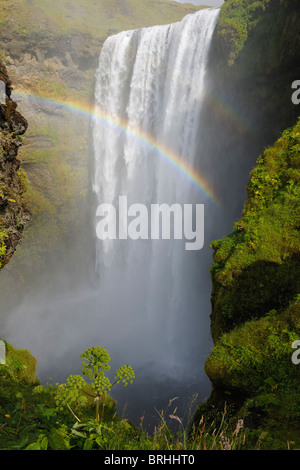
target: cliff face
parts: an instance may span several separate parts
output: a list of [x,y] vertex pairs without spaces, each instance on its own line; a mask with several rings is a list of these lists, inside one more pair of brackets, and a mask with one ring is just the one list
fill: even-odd
[[21,136],[26,132],[27,126],[27,121],[16,109],[16,103],[10,99],[12,89],[11,82],[8,76],[5,66],[0,61],[0,84],[3,90],[2,100],[6,102],[0,103],[0,268],[8,263],[16,248],[20,240],[25,224],[31,216],[26,203],[23,198],[24,187],[26,180],[24,175],[20,167],[20,161],[18,157],[18,149],[22,144],[22,140]]
[[213,283],[211,325],[215,346],[206,363],[205,369],[213,384],[213,391],[209,404],[220,407],[226,402],[231,404],[235,413],[252,429],[249,439],[257,443],[263,431],[264,435],[261,445],[266,448],[286,448],[286,441],[293,441],[296,448],[300,441],[300,401],[299,366],[292,362],[292,343],[300,339],[300,306],[299,302],[300,282],[299,230],[300,222],[300,192],[299,188],[300,170],[300,120],[293,128],[285,131],[280,139],[259,157],[257,165],[253,170],[247,187],[248,197],[241,219],[235,226],[235,231],[223,239],[212,243],[215,261],[211,268]]
[[[300,339],[300,312],[299,299],[300,259],[299,255],[300,199],[299,185],[300,171],[300,130],[299,109],[291,101],[291,83],[299,77],[299,12],[294,1],[254,1],[239,2],[228,0],[222,9],[213,44],[215,55],[223,59],[210,64],[215,74],[215,85],[222,92],[220,76],[229,82],[226,99],[241,110],[244,116],[255,124],[257,140],[266,146],[251,173],[247,188],[247,198],[240,220],[234,225],[232,233],[220,240],[212,242],[214,262],[211,268],[213,286],[212,298],[211,330],[214,343],[214,348],[205,365],[205,369],[212,382],[213,391],[207,405],[199,408],[196,419],[203,413],[207,415],[224,410],[225,402],[235,419],[242,418],[248,431],[245,447],[275,449],[298,448],[300,440],[300,404],[299,366],[292,362],[293,342]],[[255,149],[257,143],[248,135],[249,148]]]
[[285,128],[295,124],[299,111],[291,102],[292,90],[291,85],[300,75],[300,63],[299,59],[300,39],[299,23],[300,19],[299,5],[296,0],[226,0],[220,11],[219,21],[214,34],[211,56],[212,60],[211,67],[214,86],[223,97],[231,103],[232,108],[238,110],[244,121],[250,123],[263,145],[272,144],[278,139]]

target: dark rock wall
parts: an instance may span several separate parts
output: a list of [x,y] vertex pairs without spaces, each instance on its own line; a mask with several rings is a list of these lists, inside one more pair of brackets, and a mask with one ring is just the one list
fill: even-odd
[[18,157],[18,150],[22,143],[22,135],[26,132],[28,125],[26,119],[16,110],[17,104],[11,100],[12,85],[7,73],[5,66],[0,61],[0,79],[5,85],[5,103],[0,103],[0,268],[8,263],[16,248],[20,240],[26,222],[31,217],[25,201],[22,196],[26,183],[26,179],[21,167],[21,163]]

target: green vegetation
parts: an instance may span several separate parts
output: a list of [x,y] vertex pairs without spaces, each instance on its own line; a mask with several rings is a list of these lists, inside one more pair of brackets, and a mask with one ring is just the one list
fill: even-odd
[[[143,418],[138,429],[116,414],[116,405],[108,394],[113,384],[104,375],[107,362],[100,360],[100,376],[87,364],[93,385],[80,376],[70,376],[64,384],[41,386],[35,375],[35,361],[27,351],[18,351],[7,344],[7,364],[0,367],[0,449],[34,449],[38,450],[75,449],[148,449],[152,450],[217,449],[300,449],[300,412],[299,367],[291,362],[292,342],[300,338],[299,283],[299,187],[300,124],[299,120],[294,127],[287,129],[279,140],[259,157],[248,184],[248,198],[240,221],[236,223],[232,234],[213,242],[214,260],[211,271],[213,281],[211,326],[215,346],[206,363],[206,372],[212,381],[214,390],[207,404],[200,404],[191,425],[185,428],[171,399],[167,410],[159,412],[160,423],[151,437],[143,428]],[[175,21],[196,8],[163,1],[114,0],[78,2],[31,0],[25,3],[21,0],[0,0],[1,36],[12,40],[6,43],[5,58],[19,87],[38,95],[60,99],[90,98],[96,57],[106,36],[122,30]],[[60,268],[74,257],[81,268],[86,255],[86,220],[77,216],[86,210],[87,194],[88,127],[84,120],[72,118],[70,113],[41,107],[34,116],[28,103],[28,114],[32,118],[20,152],[26,172],[18,170],[16,183],[25,190],[33,215],[32,223],[27,227],[21,248],[1,275],[1,287],[6,294],[5,304],[29,287],[32,272],[46,266],[48,270]],[[227,0],[222,8],[214,39],[215,75],[222,91],[224,82],[231,84],[233,107],[242,105],[247,117],[261,113],[259,124],[266,123],[271,132],[269,141],[291,122],[298,108],[291,103],[291,83],[299,74],[299,15],[298,0]],[[19,227],[24,223],[17,207],[24,197],[0,183],[0,198]],[[6,261],[9,230],[0,220],[0,266]],[[24,65],[29,76],[13,73],[16,63]],[[78,51],[80,59],[73,53],[74,64],[66,66],[67,54]],[[169,420],[178,425],[178,433],[170,429]],[[0,134],[0,141],[9,144],[9,137]],[[121,369],[118,379],[133,371]],[[101,418],[98,405],[102,402]]]
[[278,314],[276,310],[267,313],[265,317],[258,320],[251,320],[221,336],[206,364],[206,370],[211,379],[216,382],[220,377],[224,386],[229,389],[237,388],[244,394],[254,395],[259,391],[263,393],[270,393],[276,391],[278,393],[297,390],[298,386],[299,373],[291,360],[292,351],[291,344],[300,337],[299,306],[296,301],[286,310],[282,314]]
[[281,312],[299,291],[299,256],[300,188],[299,184],[300,172],[300,119],[294,127],[286,130],[274,146],[267,148],[257,161],[257,165],[251,173],[247,188],[248,196],[241,219],[235,226],[235,231],[223,240],[214,241],[211,245],[214,250],[214,263],[211,269],[215,287],[213,294],[215,318],[214,335],[217,339],[220,335],[219,328],[226,330],[247,320],[264,315],[273,308]]
[[8,236],[7,230],[6,230],[1,227],[0,230],[0,268],[4,267],[3,266],[3,262],[2,260],[4,259],[6,252],[6,243],[5,243]]
[[221,10],[220,15],[219,23],[217,27],[217,31],[227,48],[226,53],[229,66],[234,63],[248,38],[251,33],[265,12],[267,7],[272,0],[227,0]]
[[294,125],[298,116],[298,109],[291,101],[291,84],[300,73],[299,51],[300,45],[300,32],[299,28],[300,12],[297,0],[226,0],[221,9],[218,23],[215,30],[212,46],[211,79],[221,96],[234,110],[238,110],[243,119],[253,127],[254,135],[250,132],[243,137],[253,140],[262,141],[263,146],[274,143],[279,137],[284,129]]
[[57,403],[65,403],[69,406],[75,402],[85,403],[86,396],[93,398],[96,404],[96,419],[99,424],[100,416],[99,412],[100,400],[102,401],[102,408],[101,423],[103,418],[105,403],[105,398],[107,394],[113,386],[121,382],[126,386],[130,383],[132,383],[135,376],[132,367],[127,365],[122,366],[117,370],[114,383],[110,382],[109,378],[105,376],[105,371],[110,370],[110,356],[104,348],[100,347],[93,347],[84,352],[80,357],[88,361],[82,363],[82,371],[83,375],[88,375],[91,381],[91,385],[88,392],[86,389],[86,383],[82,376],[70,376],[66,384],[59,387],[59,391],[57,399]]
[[260,156],[251,174],[247,188],[248,196],[240,221],[235,224],[235,231],[224,239],[213,242],[214,260],[211,270],[213,282],[211,327],[215,346],[206,363],[205,369],[213,384],[214,391],[205,411],[215,405],[220,410],[226,401],[231,404],[233,419],[243,418],[252,430],[247,435],[247,445],[268,449],[300,448],[300,398],[299,367],[292,362],[292,343],[300,338],[300,324],[299,285],[300,273],[299,250],[300,202],[299,180],[300,176],[300,118],[295,126],[284,131],[280,139]]
[[[64,384],[40,386],[35,374],[36,361],[27,350],[17,350],[7,343],[6,365],[0,364],[0,450],[186,450],[241,449],[245,443],[245,432],[241,420],[232,427],[228,425],[227,410],[223,410],[217,422],[206,423],[202,418],[189,429],[183,425],[182,421],[176,413],[175,399],[171,399],[166,410],[158,412],[159,423],[151,436],[143,427],[143,416],[137,428],[125,418],[120,418],[116,412],[116,404],[107,394],[113,385],[104,374],[109,367],[110,358],[106,350],[100,347],[90,348],[80,356],[88,362],[83,364],[83,375],[91,376],[91,382],[86,382],[83,376],[70,376]],[[121,382],[125,385],[133,379],[133,370],[128,366],[121,366],[115,374],[115,383]],[[101,395],[102,407],[101,419],[94,417],[95,393]],[[170,430],[170,420],[178,424],[178,430]]]
[[2,30],[9,29],[18,36],[26,38],[34,33],[39,34],[46,31],[48,36],[68,35],[80,32],[93,36],[105,38],[108,34],[118,31],[132,29],[145,26],[146,20],[148,25],[162,24],[180,20],[186,14],[200,9],[191,5],[181,5],[175,2],[143,0],[105,0],[100,2],[93,0],[73,0],[72,2],[55,0],[50,2],[46,0],[35,0],[26,3],[25,9],[23,0],[1,0],[0,5],[0,23]]
[[[122,366],[117,370],[113,385],[105,375],[109,368],[110,357],[105,349],[101,347],[90,348],[80,356],[87,362],[82,363],[83,375],[70,375],[65,383],[41,385],[36,375],[36,361],[28,350],[19,350],[6,343],[6,364],[0,364],[0,450],[198,450],[233,450],[273,448],[299,448],[297,424],[300,413],[299,404],[299,395],[292,391],[293,382],[290,386],[291,392],[289,396],[280,394],[280,390],[275,381],[277,377],[266,379],[258,394],[246,400],[238,414],[233,416],[229,406],[207,413],[206,404],[199,406],[195,417],[185,425],[177,413],[176,399],[170,399],[166,410],[157,411],[158,423],[151,434],[143,428],[143,415],[138,426],[134,426],[126,417],[121,417],[117,414],[115,401],[108,394],[114,384],[123,382],[124,386],[132,381],[134,373],[130,366]],[[245,334],[242,329],[236,332],[236,339],[223,339],[221,347],[230,348],[231,360],[237,380],[245,383],[235,360],[239,356],[244,365],[251,362],[243,352],[245,345]],[[247,420],[253,415],[253,410],[260,410],[266,407],[273,416],[273,421],[267,424],[277,432],[276,420],[280,422],[280,435],[275,439],[274,434],[266,432],[266,428],[254,430]],[[271,350],[279,344],[276,334],[267,341]],[[98,410],[95,417],[95,406],[101,401],[102,405],[101,419]],[[276,354],[276,358],[284,352],[285,346],[280,343],[280,351]],[[260,375],[254,364],[260,363],[260,357],[250,365]],[[263,339],[257,340],[255,346],[261,348]],[[235,341],[240,344],[240,349],[232,344]],[[286,436],[286,441],[282,443],[282,435]],[[276,374],[284,374],[284,368]],[[268,329],[267,318],[264,327]],[[86,381],[84,376],[88,376],[90,380]]]
[[[223,44],[223,52],[229,66],[231,66],[236,62],[247,43],[253,39],[255,40],[257,47],[262,33],[269,31],[273,33],[269,37],[270,43],[267,47],[272,51],[272,55],[269,55],[268,60],[280,61],[285,60],[276,50],[276,46],[281,42],[285,42],[285,37],[292,33],[286,28],[296,26],[295,22],[297,15],[297,1],[293,0],[227,0],[221,8],[219,20],[216,30],[216,32]],[[289,24],[285,24],[286,14],[289,11],[294,11],[295,18],[288,21]],[[292,45],[296,46],[299,36],[297,28],[293,28],[295,35]],[[254,57],[250,56],[250,60],[256,62],[261,60],[262,56]],[[294,52],[290,49],[290,54]],[[269,63],[266,64],[268,68]]]
[[25,195],[27,184],[26,176],[23,170],[20,166],[20,161],[16,158],[10,158],[14,153],[17,158],[16,143],[20,141],[20,136],[16,136],[11,133],[4,133],[0,128],[0,269],[9,262],[11,256],[14,251],[28,215],[27,201]]

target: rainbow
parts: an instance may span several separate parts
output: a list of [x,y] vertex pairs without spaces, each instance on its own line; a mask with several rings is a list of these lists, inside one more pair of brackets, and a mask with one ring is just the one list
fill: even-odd
[[158,155],[169,163],[178,171],[190,180],[205,196],[212,203],[217,206],[221,205],[215,192],[201,174],[184,161],[184,159],[166,146],[160,143],[152,136],[139,129],[129,126],[126,120],[118,119],[111,116],[105,111],[96,106],[77,100],[58,99],[52,97],[22,90],[14,90],[12,98],[18,103],[24,99],[30,100],[41,103],[45,105],[63,109],[81,116],[90,120],[92,119],[102,124],[127,133],[134,138],[138,140],[141,144],[149,147]]
[[220,116],[222,115],[226,121],[230,120],[230,121],[238,132],[246,133],[253,137],[255,134],[255,129],[253,123],[245,116],[235,107],[226,100],[224,96],[221,95],[221,93],[211,89],[207,86],[206,93],[206,99],[208,103],[208,106],[215,109],[216,113]]

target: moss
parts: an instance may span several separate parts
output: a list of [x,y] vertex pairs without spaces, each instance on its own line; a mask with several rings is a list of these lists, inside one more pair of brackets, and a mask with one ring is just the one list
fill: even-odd
[[2,268],[4,263],[1,260],[3,260],[6,254],[6,243],[5,243],[8,236],[7,230],[3,230],[0,226],[0,268]]
[[226,0],[221,9],[218,23],[213,36],[211,60],[210,66],[212,71],[211,78],[215,93],[221,97],[240,117],[252,133],[251,137],[258,142],[262,139],[262,145],[275,142],[285,128],[294,124],[298,115],[298,110],[291,100],[292,91],[290,86],[300,72],[299,54],[300,42],[300,33],[299,29],[300,11],[296,0]]
[[14,348],[9,342],[5,342],[6,350],[6,356],[5,365],[0,365],[0,372],[3,372],[5,369],[5,376],[7,372],[11,378],[25,383],[28,385],[37,385],[38,379],[36,376],[36,360],[31,354],[29,350],[23,350]]
[[227,0],[221,9],[219,20],[217,27],[217,34],[224,43],[225,48],[224,50],[228,65],[232,65],[234,63],[252,31],[265,13],[267,7],[271,0]]
[[[293,23],[292,19],[288,19],[288,23],[286,23],[286,15],[288,11],[293,12],[295,15],[297,11],[297,2],[293,0],[227,0],[221,8],[219,20],[216,30],[216,35],[223,44],[222,48],[227,65],[231,66],[240,58],[240,54],[248,42],[255,40],[256,46],[264,29],[265,32],[271,31],[276,34],[270,35],[270,49],[272,52],[274,43],[291,33],[286,28],[287,24]],[[277,50],[274,54],[269,54],[269,60],[273,61],[284,60]],[[248,59],[257,63],[261,58],[260,54],[255,58],[252,53]],[[298,39],[297,31],[295,27],[296,36],[293,41],[296,45]]]
[[299,248],[300,204],[299,183],[300,169],[299,164],[300,118],[297,123],[283,132],[282,136],[258,158],[257,164],[251,173],[247,189],[247,198],[241,218],[235,225],[232,233],[223,239],[212,242],[214,261],[211,270],[213,284],[211,325],[214,347],[205,365],[205,369],[213,384],[213,393],[204,408],[207,415],[219,413],[225,402],[230,403],[233,419],[243,418],[247,429],[246,448],[277,449],[296,448],[300,446],[299,367],[292,362],[292,343],[300,338],[300,315],[299,292],[300,267]]
[[281,311],[299,291],[299,274],[300,262],[299,257],[300,191],[299,181],[300,173],[299,161],[300,129],[300,119],[294,127],[285,131],[282,136],[273,146],[266,149],[263,155],[259,157],[257,164],[251,173],[247,189],[248,197],[240,221],[235,224],[236,230],[222,240],[214,241],[211,245],[214,250],[214,263],[211,268],[214,288],[212,295],[213,306],[212,329],[214,338],[217,339],[222,333],[245,321],[262,316],[273,308]]
[[[16,104],[7,97],[5,106],[0,104],[0,269],[9,262],[20,240],[23,229],[30,216],[24,193],[26,186],[26,178],[21,166],[21,162],[17,151],[22,143],[21,133],[25,132],[27,128],[27,122],[16,110]],[[9,82],[3,64],[0,71],[6,82],[6,86]]]
[[240,390],[244,395],[253,396],[258,392],[263,393],[270,393],[276,391],[280,393],[298,390],[299,373],[291,360],[292,351],[291,344],[300,337],[300,329],[294,325],[290,326],[293,315],[300,316],[300,304],[296,301],[281,314],[277,314],[275,309],[266,313],[263,318],[246,322],[221,336],[206,364],[206,372],[213,382],[222,382],[222,386],[228,390]]

